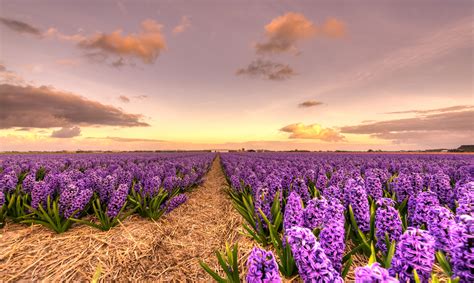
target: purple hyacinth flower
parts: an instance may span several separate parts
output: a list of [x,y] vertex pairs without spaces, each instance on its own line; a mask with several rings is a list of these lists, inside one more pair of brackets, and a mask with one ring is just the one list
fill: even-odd
[[454,245],[450,253],[452,260],[451,260],[453,269],[454,277],[459,277],[461,283],[474,282],[474,272],[473,274],[474,266],[474,218],[468,215],[462,215],[458,217],[458,222],[453,232],[453,241]]
[[387,234],[390,242],[393,240],[397,241],[402,233],[402,224],[400,216],[397,209],[394,208],[395,203],[392,199],[386,198],[381,198],[376,203],[378,207],[376,211],[375,221],[376,233],[377,242],[376,245],[381,251],[386,252],[387,250],[385,239]]
[[35,176],[32,174],[28,174],[24,179],[22,183],[22,191],[25,193],[30,194],[34,186],[36,179],[35,181]]
[[452,238],[452,231],[455,227],[455,216],[450,210],[445,207],[440,206],[436,206],[431,208],[428,214],[427,222],[427,226],[429,233],[436,239],[435,248],[442,251],[449,252],[452,247],[453,243]]
[[388,270],[380,266],[378,262],[362,267],[357,267],[355,270],[355,282],[358,283],[394,283],[399,282],[395,277],[390,276]]
[[298,178],[294,180],[291,186],[291,190],[292,192],[296,192],[301,198],[303,202],[303,203],[307,203],[308,200],[309,202],[310,196],[308,186],[306,185],[305,180],[301,178]]
[[275,259],[274,254],[270,251],[266,251],[260,248],[254,247],[251,252],[247,261],[248,272],[246,278],[248,283],[277,283],[281,282],[281,278],[278,270],[278,266]]
[[458,206],[456,210],[456,213],[458,216],[463,215],[469,215],[474,218],[474,180],[463,185],[460,185],[456,187],[456,194],[457,198]]
[[16,189],[17,181],[18,183],[18,178],[15,172],[14,171],[10,171],[5,173],[0,177],[0,189],[2,189],[5,193],[9,193],[14,191]]
[[345,237],[344,220],[343,218],[339,219],[335,218],[327,221],[324,226],[319,235],[320,244],[323,249],[325,254],[331,261],[333,266],[336,271],[340,272],[342,267],[342,259],[344,254],[345,248]]
[[31,204],[32,208],[37,209],[38,209],[40,204],[44,206],[47,202],[48,196],[52,198],[55,192],[54,188],[44,181],[38,181],[40,182],[36,182],[32,190],[31,195]]
[[291,192],[287,200],[284,213],[283,228],[286,230],[292,227],[297,226],[302,227],[304,224],[303,212],[302,201],[299,195],[295,192]]
[[435,258],[435,240],[427,231],[411,227],[409,227],[401,236],[399,242],[397,243],[395,255],[392,260],[392,266],[389,271],[392,276],[398,275],[400,281],[404,282],[413,280],[413,271],[415,268],[422,282],[427,282],[430,277]]
[[320,199],[315,198],[308,201],[307,205],[303,212],[304,222],[304,227],[308,228],[312,230],[322,226],[325,220],[325,213],[328,205],[327,201],[324,197]]
[[450,182],[450,177],[442,172],[438,172],[432,176],[431,180],[429,184],[430,189],[437,194],[438,197],[441,204],[450,206],[452,208],[454,204],[454,189],[451,187]]
[[297,268],[302,279],[306,282],[333,282],[342,283],[343,280],[337,271],[333,268],[332,264],[312,232],[309,229],[300,227],[294,227],[286,230],[286,237],[291,249]]
[[414,195],[413,184],[412,186],[412,181],[409,175],[401,173],[397,178],[396,178],[392,188],[396,195],[398,202],[403,202],[406,198],[411,196]]
[[352,187],[346,187],[345,190],[347,203],[352,207],[355,219],[360,230],[364,232],[369,231],[370,227],[370,211],[368,199],[364,187],[357,185]]
[[0,188],[0,210],[1,208],[5,203],[5,195],[2,188],[1,190]]
[[436,193],[429,191],[425,191],[427,192],[422,192],[418,195],[413,203],[415,204],[415,208],[413,214],[410,218],[412,221],[412,225],[418,227],[426,223],[428,219],[428,214],[431,208],[434,207],[439,206],[439,202]]
[[165,206],[166,206],[166,213],[169,213],[175,209],[182,204],[186,202],[188,198],[186,194],[180,194],[168,200]]
[[113,218],[117,217],[120,211],[125,204],[128,196],[129,190],[129,188],[127,184],[120,184],[117,189],[112,195],[107,206],[107,210],[106,213],[109,218]]

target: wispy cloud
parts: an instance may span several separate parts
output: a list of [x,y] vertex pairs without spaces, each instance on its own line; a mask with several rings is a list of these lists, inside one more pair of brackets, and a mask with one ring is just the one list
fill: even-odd
[[247,67],[238,69],[236,72],[236,75],[244,75],[256,78],[261,78],[276,81],[280,81],[288,79],[296,75],[295,71],[288,65],[282,64],[267,60],[257,59],[249,64]]
[[0,18],[0,23],[11,30],[18,33],[27,34],[38,36],[41,36],[41,30],[27,23],[17,20],[1,17]]
[[473,31],[472,27],[474,23],[471,18],[467,18],[455,22],[436,31],[428,34],[412,44],[387,54],[381,58],[365,65],[358,69],[335,78],[334,81],[322,86],[317,93],[326,93],[343,89],[366,85],[380,78],[391,74],[397,71],[427,63],[461,48],[474,47],[473,36]]
[[0,105],[2,105],[2,110],[0,114],[0,129],[19,127],[44,128],[57,127],[69,127],[72,125],[81,125],[88,126],[97,125],[120,126],[127,127],[150,126],[142,120],[142,115],[136,114],[129,114],[118,108],[87,99],[79,95],[54,89],[46,86],[37,87],[28,85],[22,86],[7,84],[0,84]]
[[[467,110],[463,111],[455,111],[424,115],[411,118],[397,119],[367,123],[351,126],[345,126],[340,129],[341,133],[360,134],[367,134],[377,138],[392,140],[397,142],[421,140],[431,138],[431,144],[436,144],[437,139],[453,136],[463,140],[472,140],[474,137],[474,129],[473,125],[474,117],[474,110]],[[426,111],[423,113],[433,113]]]
[[191,27],[191,23],[190,19],[186,16],[183,16],[181,19],[180,23],[176,26],[175,26],[172,31],[174,35],[179,34],[184,32]]
[[292,139],[315,139],[330,142],[335,142],[344,141],[345,137],[336,130],[329,128],[324,128],[318,124],[314,124],[306,125],[302,123],[298,123],[294,124],[291,124],[284,127],[279,130],[286,133],[290,133],[289,138]]
[[163,143],[168,141],[156,139],[135,138],[120,137],[108,136],[106,137],[88,137],[88,139],[93,139],[108,140],[117,142],[121,142],[130,143],[137,142],[156,143]]
[[456,111],[469,109],[473,109],[474,107],[474,106],[470,105],[456,105],[458,106],[453,106],[441,108],[434,109],[420,110],[407,110],[401,111],[387,112],[384,114],[427,114],[436,113],[451,112]]
[[58,130],[52,132],[51,137],[56,138],[72,138],[78,136],[80,136],[81,132],[81,130],[79,127],[75,126],[73,127],[64,127]]
[[322,102],[313,100],[309,100],[298,104],[298,107],[301,108],[306,108],[318,106],[323,104]]
[[130,102],[130,98],[126,96],[122,95],[121,94],[118,98],[121,102],[125,103],[129,103]]

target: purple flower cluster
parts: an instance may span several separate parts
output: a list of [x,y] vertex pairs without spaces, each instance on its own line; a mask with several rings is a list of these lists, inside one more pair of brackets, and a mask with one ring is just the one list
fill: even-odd
[[428,214],[431,208],[434,207],[439,206],[439,202],[436,193],[429,191],[425,191],[427,192],[422,192],[418,195],[414,201],[410,203],[410,207],[411,206],[415,208],[409,208],[412,213],[413,214],[409,216],[413,226],[420,226],[427,223],[428,218]]
[[86,206],[89,202],[93,194],[92,190],[88,188],[84,188],[82,189],[77,186],[73,184],[70,184],[61,192],[59,200],[59,206],[60,212],[64,218],[68,218],[76,216],[79,213],[83,211]]
[[454,276],[460,278],[460,282],[463,283],[474,282],[474,218],[468,215],[463,215],[459,217],[457,225],[453,232],[453,247],[451,251],[452,264]]
[[370,196],[374,199],[378,199],[382,197],[383,195],[382,183],[378,177],[374,175],[367,175],[365,179],[365,187],[368,195]]
[[247,283],[277,283],[281,282],[281,278],[279,272],[277,263],[273,254],[271,251],[266,251],[260,248],[254,247],[251,252],[247,261],[248,272],[246,277]]
[[401,236],[399,242],[397,243],[395,255],[392,260],[392,266],[389,271],[392,276],[398,275],[400,281],[404,282],[413,280],[413,271],[415,268],[422,282],[427,282],[430,277],[435,258],[435,240],[427,231],[411,227],[409,227]]
[[303,212],[304,222],[304,227],[308,228],[312,230],[322,226],[325,220],[325,214],[328,205],[327,201],[324,197],[320,199],[315,198],[308,201],[307,205]]
[[5,195],[2,189],[0,189],[0,209],[5,203]]
[[442,172],[438,172],[431,177],[431,180],[429,184],[430,189],[437,194],[438,197],[441,204],[446,205],[452,207],[454,203],[454,191],[450,184],[450,177],[446,174]]
[[168,200],[166,204],[166,213],[169,213],[175,209],[182,204],[186,202],[188,198],[186,194],[180,194]]
[[395,203],[392,199],[386,198],[381,198],[376,202],[377,206],[376,214],[375,219],[376,234],[377,241],[376,246],[382,251],[386,253],[387,249],[385,241],[386,235],[388,236],[390,242],[393,240],[397,241],[402,233],[402,224],[400,216],[397,209],[394,208]]
[[369,231],[370,227],[370,211],[369,204],[366,192],[363,186],[358,185],[353,186],[345,188],[346,198],[347,202],[352,208],[354,213],[354,217],[360,230],[364,232]]
[[2,190],[6,193],[9,193],[15,190],[16,186],[18,182],[18,178],[16,173],[14,172],[16,171],[10,171],[3,173],[3,174],[0,178],[0,190]]
[[342,267],[342,260],[344,253],[346,245],[345,244],[345,237],[344,220],[335,218],[327,221],[319,235],[320,244],[323,249],[325,254],[331,261],[333,266],[336,271],[340,272]]
[[129,187],[125,184],[120,184],[117,189],[112,195],[108,203],[106,213],[109,218],[113,218],[117,217],[119,213],[122,208],[126,203],[129,191]]
[[310,229],[299,227],[294,227],[286,231],[286,236],[288,243],[290,246],[301,278],[306,282],[331,282],[342,283],[343,281],[338,272],[333,267],[331,262],[318,242]]
[[302,201],[299,195],[295,192],[291,192],[287,200],[286,206],[285,206],[283,226],[284,229],[287,230],[295,226],[302,227],[304,224],[304,219],[303,212]]
[[40,182],[36,182],[32,190],[31,195],[31,204],[32,208],[37,209],[38,209],[41,204],[44,207],[49,196],[52,200],[53,199],[55,191],[54,187],[44,181],[38,181]]
[[393,185],[393,190],[395,193],[399,202],[401,202],[407,198],[408,197],[414,195],[412,182],[410,176],[406,174],[400,174],[396,179]]
[[445,207],[437,206],[432,208],[431,208],[428,214],[427,225],[428,230],[431,235],[436,239],[435,248],[442,251],[449,252],[453,244],[452,238],[452,234],[456,224],[454,214],[448,209]]
[[355,282],[358,283],[394,283],[399,282],[395,277],[390,276],[388,270],[380,266],[378,262],[362,267],[357,267],[355,270]]
[[473,181],[466,183],[467,184],[457,186],[457,193],[456,191],[458,206],[456,210],[456,213],[458,216],[463,215],[469,215],[473,217],[474,217],[474,181]]

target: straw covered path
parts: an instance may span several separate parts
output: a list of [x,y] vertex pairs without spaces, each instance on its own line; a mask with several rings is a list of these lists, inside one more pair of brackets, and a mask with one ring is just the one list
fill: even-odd
[[82,225],[74,227],[65,233],[57,235],[38,225],[28,227],[20,224],[8,223],[5,228],[0,229],[0,281],[72,281],[89,281],[100,269],[100,279],[123,281],[134,281],[138,280],[166,282],[175,281],[210,281],[210,277],[199,266],[198,259],[203,259],[212,267],[217,268],[217,262],[213,251],[222,249],[226,241],[230,243],[239,243],[240,249],[239,259],[242,267],[253,243],[240,234],[242,220],[233,207],[224,190],[227,185],[218,156],[214,161],[210,170],[206,176],[204,183],[188,194],[188,201],[166,216],[155,222],[135,216],[130,217],[119,226],[105,232]]

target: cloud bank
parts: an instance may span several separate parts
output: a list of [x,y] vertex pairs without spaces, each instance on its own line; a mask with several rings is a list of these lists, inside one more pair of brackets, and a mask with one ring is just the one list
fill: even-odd
[[301,108],[306,108],[318,106],[323,104],[322,102],[313,100],[309,100],[298,104],[298,107]]
[[41,36],[41,30],[27,23],[20,21],[12,19],[1,17],[0,18],[0,23],[4,25],[6,27],[15,32],[23,34],[28,34],[37,36]]
[[75,126],[73,127],[64,127],[58,130],[52,132],[51,137],[58,138],[70,138],[78,136],[81,134],[81,130],[79,127]]
[[95,101],[90,100],[76,94],[61,91],[45,86],[38,87],[32,86],[20,86],[8,84],[0,84],[0,104],[2,108],[0,112],[0,129],[16,127],[42,128],[59,127],[70,127],[71,125],[90,126],[117,126],[130,127],[148,126],[150,125],[142,121],[142,115],[138,114],[129,114],[118,108]]

